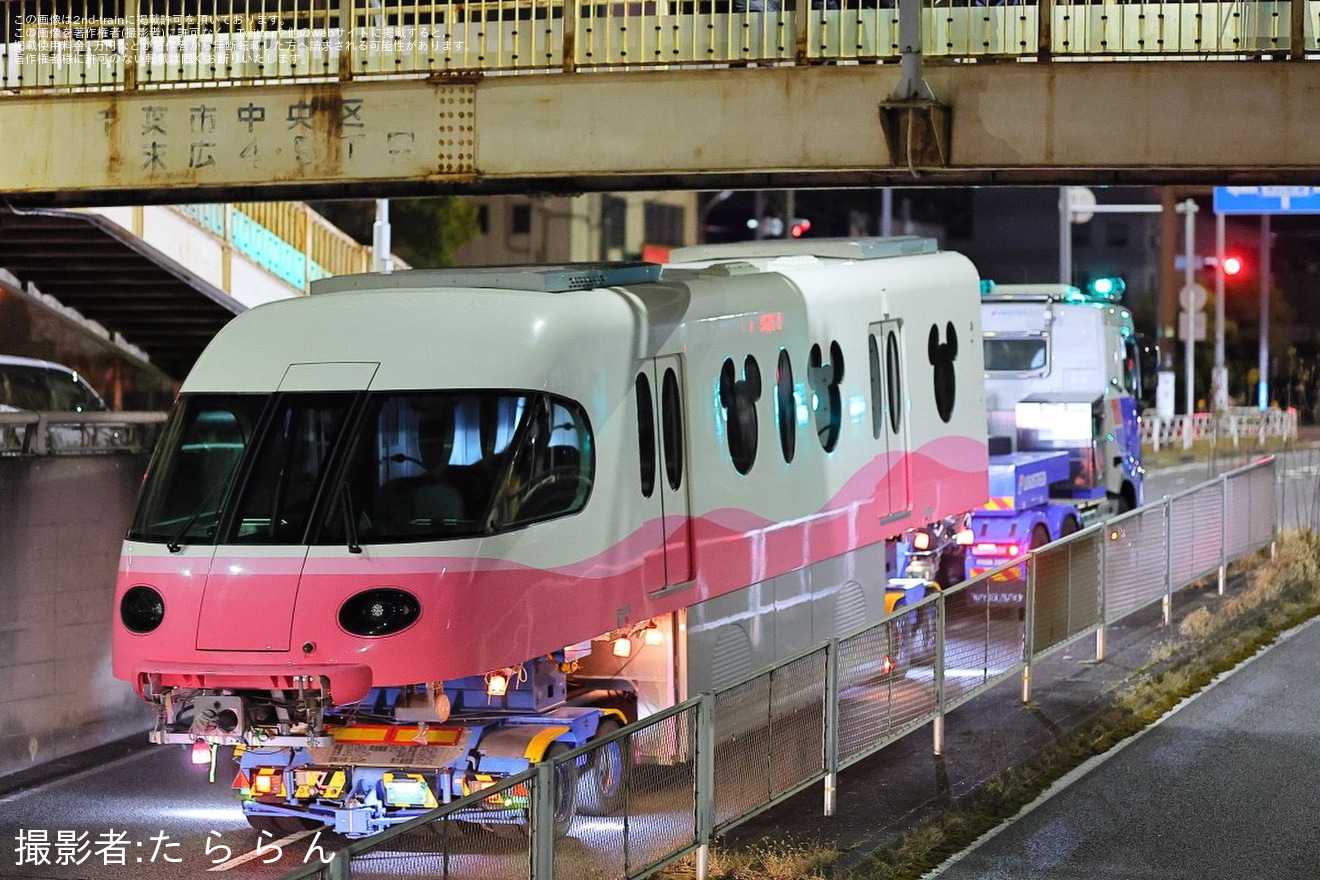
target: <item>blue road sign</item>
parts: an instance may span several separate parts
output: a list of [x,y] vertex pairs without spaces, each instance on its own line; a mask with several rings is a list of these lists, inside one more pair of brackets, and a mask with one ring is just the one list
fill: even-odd
[[1214,213],[1221,214],[1320,214],[1320,187],[1292,186],[1264,186],[1260,187],[1215,187],[1214,192]]

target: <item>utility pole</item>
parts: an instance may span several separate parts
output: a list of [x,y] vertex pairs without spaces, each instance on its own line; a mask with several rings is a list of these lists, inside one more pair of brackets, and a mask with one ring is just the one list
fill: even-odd
[[1224,215],[1216,211],[1215,219],[1216,251],[1215,282],[1215,334],[1214,367],[1212,373],[1212,411],[1219,413],[1226,409],[1228,401],[1224,330],[1225,318],[1225,222]]
[[1258,272],[1260,287],[1260,328],[1258,362],[1259,375],[1258,394],[1258,406],[1261,411],[1268,409],[1270,398],[1268,373],[1269,365],[1269,291],[1271,280],[1271,247],[1270,214],[1262,214],[1260,222],[1260,254]]
[[1185,337],[1185,374],[1186,414],[1191,415],[1195,414],[1194,371],[1195,308],[1189,298],[1195,285],[1195,216],[1198,210],[1196,202],[1189,198],[1180,203],[1177,207],[1178,212],[1184,215],[1184,240],[1185,258],[1183,291],[1189,291],[1182,297],[1187,300],[1182,303],[1187,316],[1187,324]]

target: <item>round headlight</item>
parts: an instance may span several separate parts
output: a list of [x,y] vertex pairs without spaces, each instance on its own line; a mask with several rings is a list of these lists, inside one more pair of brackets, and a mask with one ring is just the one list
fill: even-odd
[[165,609],[163,597],[155,589],[145,586],[134,586],[125,592],[120,602],[120,615],[125,627],[132,632],[142,634],[150,632],[157,628],[163,619]]
[[401,631],[416,621],[420,614],[420,604],[413,595],[402,590],[390,588],[377,588],[360,593],[350,598],[341,606],[338,616],[339,625],[350,633],[361,636],[383,636]]

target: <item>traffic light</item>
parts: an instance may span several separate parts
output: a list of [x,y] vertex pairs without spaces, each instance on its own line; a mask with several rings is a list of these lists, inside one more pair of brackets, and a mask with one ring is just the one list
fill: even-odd
[[794,238],[801,238],[811,229],[811,220],[803,218],[795,218],[790,229],[790,235]]
[[1227,277],[1233,277],[1238,275],[1243,271],[1244,267],[1243,259],[1237,255],[1226,255],[1223,260],[1223,274]]
[[1104,276],[1092,280],[1087,286],[1089,293],[1098,298],[1116,301],[1122,297],[1126,286],[1124,281],[1121,277],[1109,276]]

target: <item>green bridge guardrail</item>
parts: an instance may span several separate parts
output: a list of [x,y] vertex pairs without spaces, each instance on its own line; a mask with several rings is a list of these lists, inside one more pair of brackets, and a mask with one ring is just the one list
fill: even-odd
[[[221,0],[200,9],[186,0],[160,0],[128,6],[80,0],[2,0],[9,38],[0,46],[0,89],[15,96],[40,91],[118,91],[187,85],[347,81],[351,79],[655,69],[761,64],[883,63],[899,60],[900,46],[896,0],[764,0],[765,12],[734,12],[730,0],[446,0],[440,3],[405,0]],[[1320,1],[1115,3],[1105,0],[978,5],[921,0],[922,52],[927,61],[1028,61],[1304,58],[1318,49]]]

